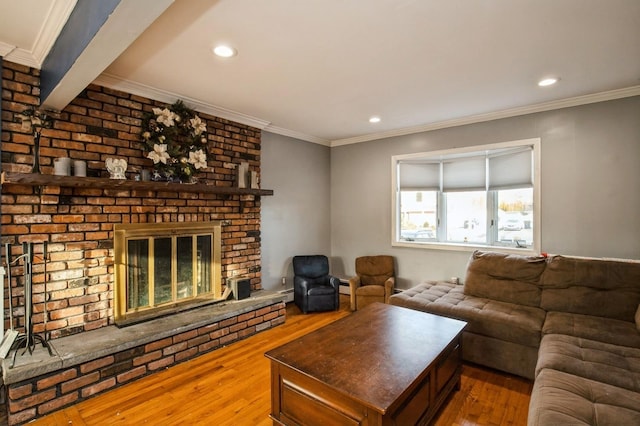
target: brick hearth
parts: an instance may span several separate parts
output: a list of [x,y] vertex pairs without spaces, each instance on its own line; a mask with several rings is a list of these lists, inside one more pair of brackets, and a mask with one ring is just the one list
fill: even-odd
[[258,290],[249,299],[225,302],[122,328],[107,327],[50,341],[53,352],[53,357],[39,344],[33,354],[17,355],[13,369],[10,357],[3,361],[2,366],[6,389],[9,425],[20,424],[97,394],[178,363],[182,362],[280,324],[285,321],[285,295]]

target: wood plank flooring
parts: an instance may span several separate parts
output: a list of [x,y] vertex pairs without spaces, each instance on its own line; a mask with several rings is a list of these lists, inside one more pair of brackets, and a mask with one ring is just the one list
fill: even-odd
[[[138,425],[142,424],[165,425],[272,425],[268,415],[270,411],[270,365],[263,353],[349,314],[347,297],[342,295],[340,311],[304,315],[292,304],[287,305],[287,320],[284,324],[190,361],[177,365],[39,419],[29,425]],[[436,426],[507,425],[525,425],[532,383],[526,380],[475,366],[464,365],[461,390],[453,394],[434,422]]]

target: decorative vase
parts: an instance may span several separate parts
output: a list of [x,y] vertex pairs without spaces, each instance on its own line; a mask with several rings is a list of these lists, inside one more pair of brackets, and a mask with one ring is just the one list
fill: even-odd
[[40,168],[40,137],[41,133],[39,131],[35,131],[34,134],[34,151],[33,156],[34,158],[32,170],[32,173],[41,173]]

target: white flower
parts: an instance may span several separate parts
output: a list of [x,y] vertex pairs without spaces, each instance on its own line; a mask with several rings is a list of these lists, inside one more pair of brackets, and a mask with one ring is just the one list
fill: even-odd
[[178,119],[180,117],[178,115],[171,111],[167,108],[162,109],[158,108],[153,108],[153,112],[156,116],[156,120],[167,127],[171,127],[175,124],[174,120]]
[[163,164],[167,164],[167,160],[170,159],[170,155],[166,152],[167,148],[167,144],[154,144],[154,150],[148,153],[147,158],[152,159],[155,164],[162,162]]
[[145,131],[144,133],[143,131],[142,137],[146,140],[147,140],[151,137],[151,133],[149,131]]
[[194,135],[197,136],[206,131],[206,124],[201,120],[199,116],[195,116],[195,118],[190,119],[189,122],[193,130]]
[[192,164],[193,164],[195,169],[206,168],[207,166],[207,158],[205,153],[201,150],[198,150],[194,152],[189,152],[189,157],[188,162]]

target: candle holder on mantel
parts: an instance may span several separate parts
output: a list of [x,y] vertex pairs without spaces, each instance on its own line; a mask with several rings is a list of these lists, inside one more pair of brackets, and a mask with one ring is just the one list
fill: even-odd
[[33,137],[34,137],[33,160],[32,173],[40,173],[40,141],[42,129],[51,128],[53,124],[53,119],[51,112],[38,110],[39,109],[31,108],[24,111],[20,114],[18,116],[22,123],[22,130],[27,131],[32,131]]
[[247,162],[243,162],[236,166],[237,171],[236,178],[236,182],[237,188],[243,189],[248,187],[249,173],[249,165]]

